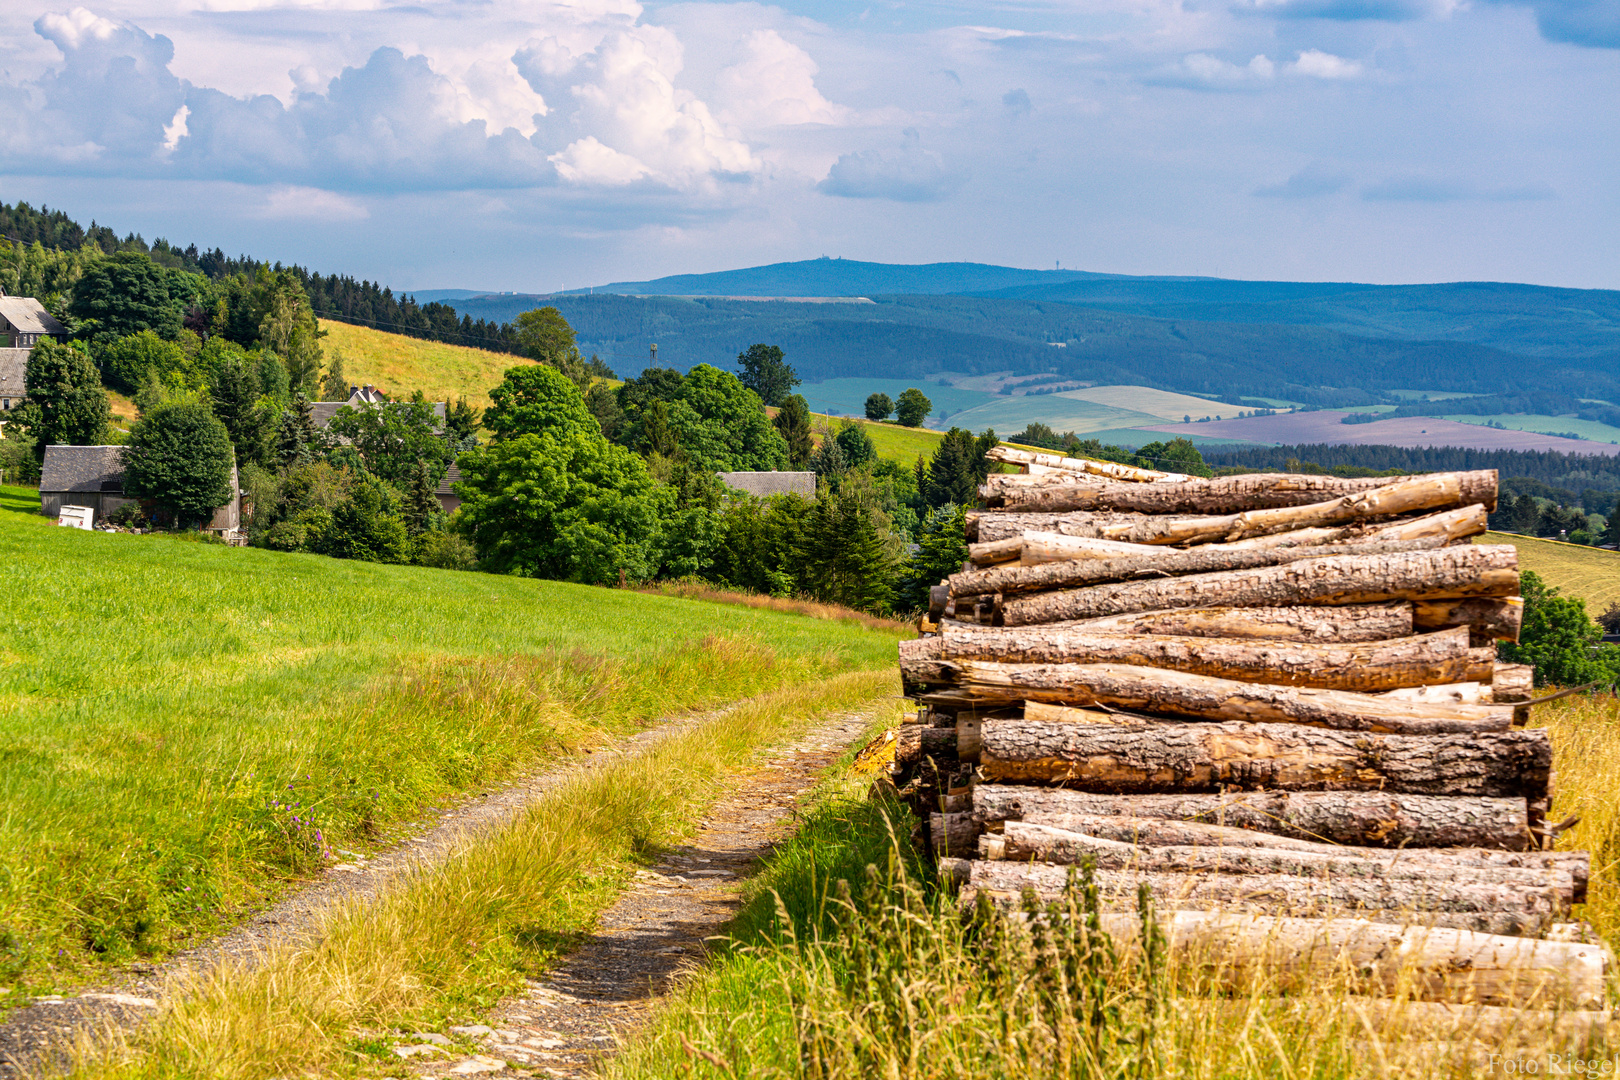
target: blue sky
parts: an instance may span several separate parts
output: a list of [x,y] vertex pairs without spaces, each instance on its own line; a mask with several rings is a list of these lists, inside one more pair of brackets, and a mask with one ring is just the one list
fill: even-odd
[[1033,0],[646,4],[625,0],[109,0],[83,8],[13,0],[0,11],[0,101],[10,129],[0,143],[0,199],[46,202],[85,220],[417,288],[460,287],[538,291],[827,255],[894,262],[961,260],[1132,273],[1391,282],[1484,279],[1620,289],[1620,0]]

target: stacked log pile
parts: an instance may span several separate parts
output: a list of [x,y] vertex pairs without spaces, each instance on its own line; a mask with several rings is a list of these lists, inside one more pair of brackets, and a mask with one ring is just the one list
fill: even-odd
[[1202,479],[999,447],[990,456],[1024,471],[990,476],[967,520],[969,563],[935,588],[917,639],[900,643],[901,678],[919,713],[897,736],[896,777],[927,817],[926,838],[966,904],[1060,895],[1073,865],[1085,861],[1111,910],[1134,911],[1139,885],[1193,938],[1333,942],[1345,955],[1423,928],[1448,964],[1483,951],[1529,956],[1550,981],[1575,979],[1586,991],[1549,991],[1562,1003],[1587,1002],[1594,946],[1540,939],[1529,953],[1495,936],[1546,939],[1586,896],[1588,856],[1548,850],[1552,752],[1546,731],[1528,728],[1530,669],[1496,662],[1494,642],[1517,637],[1522,606],[1514,547],[1473,544],[1497,498],[1494,471],[1367,479],[1268,474]]

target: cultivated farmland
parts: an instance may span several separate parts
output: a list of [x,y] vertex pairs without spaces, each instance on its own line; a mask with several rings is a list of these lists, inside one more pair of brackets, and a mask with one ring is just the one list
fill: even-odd
[[1482,449],[1554,451],[1571,454],[1620,454],[1620,446],[1460,423],[1435,417],[1407,417],[1360,424],[1341,424],[1342,410],[1325,410],[1191,424],[1151,425],[1146,431],[1183,435],[1193,430],[1205,436],[1271,444],[1390,445],[1408,447],[1452,446]]
[[1620,553],[1579,545],[1506,533],[1490,532],[1480,538],[1480,543],[1511,544],[1518,548],[1520,569],[1536,572],[1547,585],[1559,588],[1565,595],[1585,599],[1588,613],[1594,617],[1614,602],[1620,602]]
[[324,864],[328,852],[367,849],[428,801],[641,728],[655,719],[845,672],[891,665],[897,629],[627,591],[219,546],[179,537],[97,533],[55,528],[37,514],[37,492],[7,487],[0,490],[0,555],[12,572],[0,654],[0,773],[8,811],[0,827],[0,985],[52,986],[73,980],[90,961],[161,953],[229,921],[244,906]]

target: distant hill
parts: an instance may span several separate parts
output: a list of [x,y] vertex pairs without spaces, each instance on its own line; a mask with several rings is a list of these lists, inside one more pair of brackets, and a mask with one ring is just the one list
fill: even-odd
[[1022,269],[975,263],[885,264],[822,257],[817,259],[702,274],[677,275],[647,281],[610,283],[590,289],[570,290],[573,294],[614,293],[622,295],[808,297],[883,295],[953,295],[1021,287],[1048,287],[1109,276],[1076,271]]

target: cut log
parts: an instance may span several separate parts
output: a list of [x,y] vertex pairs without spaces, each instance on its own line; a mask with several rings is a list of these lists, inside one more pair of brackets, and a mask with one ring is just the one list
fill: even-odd
[[1025,450],[1004,445],[999,445],[987,451],[986,456],[989,460],[1006,464],[1023,465],[1037,465],[1052,469],[1097,475],[1119,480],[1141,482],[1173,481],[1177,482],[1191,479],[1183,474],[1162,472],[1114,463]]
[[[1018,539],[1020,564],[1028,566],[1079,559],[1104,560],[1133,556],[1143,557],[1163,554],[1163,549],[1156,546],[1095,538],[1066,536],[1060,533],[1026,532]],[[976,547],[990,547],[1013,543],[1015,540],[1002,540],[990,545],[972,545]]]
[[1023,555],[1024,541],[1020,538],[1012,538],[991,543],[969,545],[968,558],[972,563],[982,566],[993,565],[1018,561]]
[[[1226,985],[1242,988],[1251,978],[1263,979],[1268,993],[1320,987],[1325,982],[1348,979],[1362,991],[1408,995],[1421,1000],[1470,1005],[1533,1006],[1544,1009],[1604,1009],[1610,953],[1601,945],[1493,935],[1449,928],[1371,923],[1361,919],[1311,919],[1232,913],[1181,910],[1160,912],[1157,921],[1178,964],[1202,968]],[[1100,925],[1126,950],[1140,949],[1141,920],[1133,914],[1103,914]],[[1525,1021],[1516,1008],[1509,1021],[1516,1028]],[[956,872],[966,876],[969,863]]]
[[[1488,477],[1490,492],[1495,490],[1495,471],[1480,473],[1443,473],[1414,477],[1323,502],[1234,513],[1180,516],[1164,515],[1141,515],[1133,522],[1097,526],[1099,537],[1149,544],[1178,544],[1229,541],[1304,528],[1334,526],[1379,518],[1481,503],[1482,477]],[[1002,499],[1014,511],[1067,511],[1075,509],[1064,485],[1006,489]]]
[[1000,834],[986,834],[978,839],[982,858],[1073,865],[1090,856],[1101,869],[1128,869],[1153,872],[1209,872],[1231,874],[1284,874],[1303,877],[1381,877],[1396,880],[1459,880],[1474,883],[1557,888],[1566,904],[1583,901],[1589,870],[1578,887],[1571,867],[1535,857],[1540,854],[1495,853],[1515,862],[1441,854],[1432,858],[1423,850],[1382,851],[1366,848],[1346,849],[1317,844],[1306,850],[1254,845],[1227,848],[1198,845],[1151,846],[1097,836],[1044,823],[1008,821]]
[[902,770],[913,768],[928,759],[954,761],[956,750],[956,733],[953,727],[935,727],[919,724],[901,725],[897,731],[895,753],[895,769]]
[[1278,566],[1191,575],[1157,581],[1126,582],[1010,598],[999,607],[1004,625],[1015,626],[1178,608],[1221,606],[1251,606],[1336,605],[1419,599],[1437,594],[1499,596],[1518,592],[1517,551],[1510,545],[1466,545],[1383,555],[1350,555],[1303,559]]
[[1053,628],[1109,634],[1156,634],[1174,636],[1253,638],[1314,642],[1365,642],[1408,636],[1413,630],[1411,602],[1393,603],[1339,606],[1243,607],[1207,607],[1151,611],[1047,624]]
[[[980,493],[988,500],[1004,498],[1008,492],[1026,492],[1035,489],[1061,489],[1065,505],[1048,507],[1055,510],[1098,510],[1131,511],[1153,514],[1219,514],[1250,510],[1280,508],[1314,504],[1418,478],[1410,477],[1343,478],[1328,476],[1288,474],[1252,474],[1151,485],[1104,482],[1070,469],[1037,476],[990,476]],[[1463,501],[1483,503],[1494,510],[1498,490],[1495,470],[1463,473]]]
[[1475,848],[1525,850],[1530,838],[1526,801],[1519,797],[1448,797],[1378,791],[1285,792],[1265,791],[1218,794],[1120,795],[982,783],[973,788],[972,816],[983,824],[1012,819],[1051,820],[1056,814],[1158,819],[1170,822],[1206,823],[1299,839],[1365,847]]
[[[1026,664],[1121,664],[1246,682],[1375,693],[1399,688],[1474,681],[1490,681],[1495,663],[1472,655],[1466,627],[1373,643],[1318,643],[1190,637],[1107,635],[1041,626],[1013,628],[953,628],[926,642],[903,642],[900,649],[902,678],[909,683],[947,684],[952,681],[949,660],[979,660]],[[1159,711],[1146,705],[1126,705],[1109,700],[1105,704]]]
[[1493,699],[1497,702],[1525,702],[1531,699],[1533,689],[1534,667],[1530,665],[1499,663],[1494,663],[1491,684]]
[[1437,704],[1491,704],[1495,702],[1490,685],[1482,682],[1463,682],[1450,684],[1405,688],[1386,692],[1389,697],[1410,701]]
[[1418,599],[1414,605],[1414,626],[1426,630],[1462,625],[1469,626],[1476,646],[1486,646],[1497,640],[1518,641],[1523,611],[1523,597],[1484,598],[1459,596]]
[[1117,725],[1128,725],[1161,722],[1175,722],[1133,713],[1116,710],[1091,709],[1057,705],[1034,701],[1025,701],[1021,719],[1057,723],[1099,723]]
[[1502,731],[1461,735],[1391,736],[1320,729],[1289,724],[1183,724],[1122,727],[1086,724],[1054,724],[1020,720],[997,720],[981,725],[980,771],[988,780],[1060,783],[1096,791],[1128,793],[1217,791],[1223,788],[1316,791],[1378,790],[1421,794],[1544,797],[1550,779],[1551,745],[1545,729]]
[[1443,548],[1444,538],[1432,537],[1406,540],[1234,550],[1221,545],[1208,545],[1184,551],[1158,550],[1144,556],[1103,559],[1076,559],[1032,565],[1006,565],[950,575],[946,581],[951,597],[1025,593],[1139,579],[1159,579],[1223,571],[1233,571],[1276,566],[1303,560],[1340,556],[1369,556]]
[[[1307,878],[1278,874],[1220,874],[1097,870],[1094,876],[1104,906],[1113,910],[1135,910],[1138,885],[1147,884],[1157,907],[1164,909],[1306,915],[1338,915],[1354,913],[1378,922],[1400,922],[1511,935],[1532,935],[1568,917],[1568,905],[1557,886],[1494,885],[1464,881],[1417,881],[1382,878]],[[961,896],[965,906],[982,890],[998,903],[1017,904],[1028,889],[1045,902],[1061,898],[1071,869],[1067,866],[977,860],[969,864],[967,885]]]
[[1019,700],[1086,706],[1090,705],[1216,721],[1242,721],[1305,725],[1342,730],[1412,735],[1503,731],[1513,723],[1510,707],[1431,704],[1344,691],[1243,682],[1165,669],[1108,664],[1012,664],[971,660],[946,660],[938,663],[955,671],[955,698],[990,703]]

